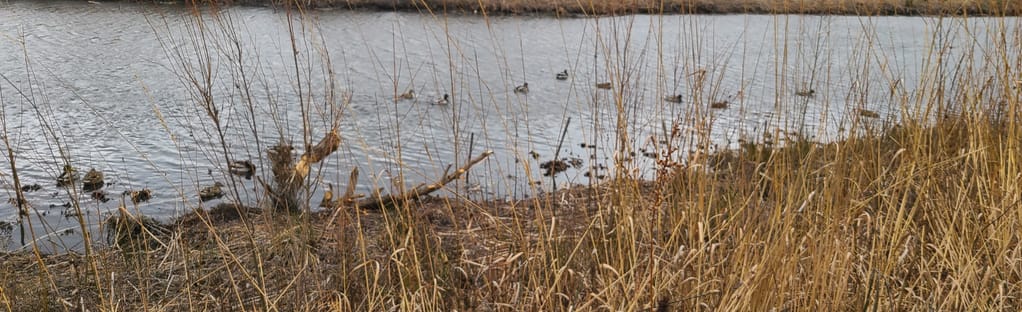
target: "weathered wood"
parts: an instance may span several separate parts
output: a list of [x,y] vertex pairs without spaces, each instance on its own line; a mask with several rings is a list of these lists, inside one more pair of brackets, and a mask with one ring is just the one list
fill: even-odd
[[270,187],[260,180],[268,192],[275,208],[279,210],[296,211],[300,208],[297,198],[298,191],[302,189],[302,184],[308,176],[311,166],[321,161],[338,149],[341,141],[338,131],[335,127],[318,143],[303,154],[295,164],[291,155],[291,146],[284,144],[278,145],[267,151],[271,163],[271,167],[274,177],[274,185]]
[[472,159],[466,164],[456,170],[452,173],[448,174],[446,169],[442,177],[437,181],[433,183],[423,183],[406,192],[392,195],[388,194],[382,194],[361,200],[356,202],[355,206],[362,209],[371,210],[378,210],[382,208],[396,203],[398,204],[417,199],[440,189],[447,184],[458,179],[464,174],[473,166],[481,162],[494,153],[493,151],[489,150]]
[[318,143],[302,155],[299,161],[295,166],[295,170],[297,174],[298,180],[303,180],[308,174],[311,166],[321,161],[338,149],[341,141],[341,138],[336,128],[330,132]]
[[353,203],[355,199],[362,197],[362,196],[355,193],[358,181],[359,171],[357,167],[352,169],[349,177],[349,181],[344,194],[339,200],[340,204],[349,204]]

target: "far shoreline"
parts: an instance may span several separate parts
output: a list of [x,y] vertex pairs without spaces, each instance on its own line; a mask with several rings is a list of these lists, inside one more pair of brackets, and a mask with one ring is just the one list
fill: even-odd
[[[515,0],[415,0],[303,0],[298,2],[303,8],[318,9],[331,9],[361,11],[388,11],[477,15],[520,15],[572,17],[606,16],[640,14],[667,15],[705,14],[709,15],[726,14],[826,15],[851,16],[1022,16],[1022,1],[1006,3],[997,8],[967,0],[951,0],[939,3],[924,1],[889,0],[857,1],[849,1],[839,4],[816,1],[799,5],[784,5],[791,1],[779,0],[727,0],[723,1],[701,0],[628,1],[608,0],[589,0],[581,6],[577,0],[547,0],[543,1]],[[292,0],[229,0],[222,3],[250,6],[283,7],[296,2]]]

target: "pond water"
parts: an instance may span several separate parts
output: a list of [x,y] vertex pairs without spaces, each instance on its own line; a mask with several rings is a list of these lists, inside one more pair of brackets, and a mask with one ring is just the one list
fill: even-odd
[[[255,203],[258,183],[228,174],[224,150],[234,159],[252,159],[263,178],[269,170],[262,151],[283,140],[303,151],[307,131],[313,144],[336,119],[344,141],[339,151],[318,166],[309,200],[317,204],[328,182],[342,190],[353,167],[361,171],[359,191],[394,190],[402,176],[406,186],[434,180],[450,165],[457,167],[486,149],[496,154],[472,170],[469,178],[450,185],[450,189],[479,198],[523,197],[552,188],[539,165],[557,155],[582,161],[580,166],[557,175],[558,183],[591,183],[610,173],[586,169],[612,163],[617,149],[636,153],[629,165],[635,173],[650,178],[656,166],[642,155],[670,143],[681,147],[671,158],[680,158],[703,138],[719,148],[735,147],[739,138],[777,129],[800,130],[817,140],[830,140],[854,127],[853,109],[866,108],[881,115],[865,122],[895,121],[906,98],[926,96],[912,93],[929,82],[919,78],[967,64],[984,65],[995,34],[1017,43],[1016,18],[945,19],[912,17],[858,17],[721,15],[717,16],[630,16],[607,18],[440,16],[422,13],[311,11],[304,22],[272,8],[236,7],[217,18],[206,15],[201,24],[185,6],[115,3],[14,1],[0,4],[0,93],[7,136],[22,185],[39,184],[42,190],[26,193],[32,216],[19,225],[16,206],[5,200],[0,207],[0,219],[12,225],[8,248],[21,248],[21,228],[47,250],[81,248],[78,220],[65,205],[78,196],[83,218],[93,230],[118,207],[123,191],[150,188],[154,199],[127,208],[163,220],[221,201],[200,203],[196,191],[217,181],[230,182],[230,200]],[[92,199],[88,193],[55,186],[65,159],[82,171],[95,167],[106,174],[109,203]],[[0,182],[6,199],[15,197],[8,145],[1,146]],[[206,95],[220,115],[216,124],[203,107]],[[410,88],[417,92],[414,100],[394,100]],[[431,105],[444,94],[450,94],[450,105]],[[710,109],[711,102],[729,101],[728,109]],[[930,57],[939,54],[950,60],[939,67]],[[528,94],[513,92],[523,82],[529,82]],[[682,104],[663,100],[666,95],[681,95]],[[571,77],[558,81],[554,75],[567,69]],[[676,126],[680,133],[669,140],[664,134]],[[613,82],[610,91],[595,87],[601,82]],[[796,95],[812,88],[813,97]],[[617,137],[630,138],[624,148]],[[293,41],[289,27],[300,34]]]

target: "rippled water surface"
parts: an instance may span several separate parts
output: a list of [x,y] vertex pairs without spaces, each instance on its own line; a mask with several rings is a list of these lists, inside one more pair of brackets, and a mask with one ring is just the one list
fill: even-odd
[[[9,249],[21,246],[20,229],[33,230],[49,248],[77,247],[77,221],[63,205],[78,195],[86,221],[93,227],[118,207],[121,192],[150,187],[156,196],[149,202],[128,208],[164,220],[200,206],[195,190],[218,181],[234,180],[239,188],[229,197],[255,203],[257,183],[226,174],[225,148],[234,159],[253,159],[263,174],[268,171],[260,152],[282,140],[303,149],[303,119],[315,142],[336,116],[344,141],[339,152],[325,161],[309,198],[316,204],[326,183],[344,186],[353,167],[361,170],[360,191],[392,190],[401,175],[409,186],[438,177],[448,165],[461,165],[472,155],[491,148],[496,156],[473,169],[470,179],[451,185],[479,197],[521,197],[551,187],[538,165],[554,156],[564,125],[570,120],[559,156],[581,159],[583,164],[558,176],[559,183],[591,183],[603,171],[586,176],[586,168],[611,162],[619,133],[631,139],[628,147],[636,152],[635,171],[648,177],[655,167],[640,155],[661,142],[676,122],[681,134],[671,143],[688,147],[700,129],[713,144],[733,147],[738,138],[772,128],[801,129],[822,140],[841,134],[848,121],[845,112],[861,106],[888,117],[893,96],[918,87],[920,72],[948,69],[923,66],[934,49],[954,49],[946,55],[969,64],[983,64],[987,34],[1018,22],[1013,19],[947,19],[904,17],[743,16],[638,16],[566,19],[527,17],[436,16],[414,13],[311,11],[305,21],[289,20],[284,11],[255,7],[231,8],[222,19],[205,18],[201,26],[185,7],[83,2],[17,2],[0,4],[0,99],[21,184],[40,184],[43,189],[27,194],[33,217],[19,226],[15,207],[6,200],[0,207],[0,219],[13,224]],[[106,173],[111,201],[104,203],[54,185],[64,158],[80,169],[96,168]],[[203,106],[203,73],[208,72],[209,98],[219,113],[223,140]],[[0,178],[6,198],[15,196],[6,144]],[[394,96],[413,88],[419,97],[410,101],[394,101]],[[450,106],[430,105],[445,93],[452,97]],[[729,100],[727,110],[711,110],[708,103]],[[675,93],[683,96],[681,105],[661,100]],[[513,88],[528,81],[529,94],[515,94]],[[553,79],[563,69],[573,74],[566,82]],[[796,91],[815,89],[813,98],[795,96]],[[596,89],[595,84],[608,81],[615,85],[611,90]],[[288,26],[304,34],[292,42]],[[713,121],[704,126],[691,120]]]

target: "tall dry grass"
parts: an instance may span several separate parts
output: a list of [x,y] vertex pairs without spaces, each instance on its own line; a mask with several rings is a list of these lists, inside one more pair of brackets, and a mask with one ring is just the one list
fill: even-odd
[[[946,67],[959,61],[938,45],[929,52],[916,89],[893,89],[886,124],[864,114],[848,113],[838,121],[851,130],[834,141],[814,142],[805,130],[806,118],[784,121],[790,129],[767,130],[747,136],[737,148],[712,149],[712,114],[693,114],[664,128],[661,139],[686,151],[658,156],[658,173],[653,180],[638,180],[631,160],[617,159],[614,180],[591,187],[573,187],[539,197],[510,201],[471,201],[456,197],[407,202],[376,212],[354,207],[313,213],[315,178],[304,181],[295,212],[275,211],[267,197],[252,207],[225,204],[182,217],[168,231],[128,212],[121,221],[129,231],[117,244],[85,255],[4,255],[0,279],[0,305],[10,310],[399,310],[667,311],[684,310],[1018,310],[1022,305],[1022,249],[1020,245],[1020,148],[1018,72],[1018,38],[1001,37],[991,46],[969,48],[984,58],[978,67]],[[193,10],[191,31],[185,37],[165,38],[168,46],[185,46],[198,57],[171,54],[183,83],[193,86],[193,101],[219,145],[210,152],[215,160],[232,161],[219,116],[225,109],[246,113],[250,120],[264,103],[247,94],[269,89],[245,78],[260,71],[249,62],[230,13],[207,8]],[[291,81],[302,107],[302,125],[274,120],[278,133],[299,133],[306,150],[321,136],[311,120],[337,121],[344,104],[332,76],[312,58],[330,58],[317,48],[311,20],[296,11],[286,11],[294,50]],[[607,60],[614,87],[607,102],[614,109],[615,145],[624,156],[640,138],[628,130],[638,120],[628,111],[642,99],[629,89],[631,59]],[[226,65],[238,74],[239,101],[221,102],[212,96],[212,65]],[[862,68],[884,53],[878,46],[867,46]],[[1001,22],[995,34],[1008,34],[1020,25]],[[707,107],[706,98],[692,95],[695,107]],[[862,108],[866,97],[854,97],[849,105]],[[274,137],[253,128],[249,134]],[[797,62],[795,55],[782,54],[788,62]],[[694,137],[679,129],[697,129]],[[260,151],[277,142],[261,142]]]

